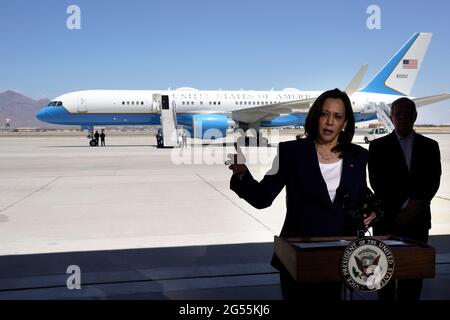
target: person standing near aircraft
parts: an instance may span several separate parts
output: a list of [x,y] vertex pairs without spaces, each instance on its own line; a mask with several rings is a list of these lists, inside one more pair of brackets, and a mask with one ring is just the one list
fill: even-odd
[[187,130],[185,129],[183,129],[182,134],[182,148],[187,148]]
[[105,146],[105,138],[106,136],[104,132],[104,130],[103,128],[100,135],[101,145],[101,146]]
[[99,139],[100,135],[98,131],[96,131],[94,135],[95,143],[96,141],[96,146],[99,146]]
[[[370,183],[377,197],[381,200],[385,216],[374,229],[375,234],[391,234],[427,243],[431,226],[431,218],[430,203],[440,186],[441,167],[439,146],[437,142],[414,132],[413,127],[417,117],[416,104],[411,100],[405,97],[393,102],[391,108],[391,117],[396,130],[387,136],[371,141],[369,148],[369,160],[368,165]],[[399,280],[397,284],[393,281],[382,289],[379,293],[380,300],[394,300],[397,286],[397,300],[419,300],[422,286],[422,280]]]
[[[357,203],[367,190],[366,177],[367,151],[363,148],[351,143],[354,134],[355,122],[350,100],[345,92],[335,89],[323,93],[316,100],[309,111],[305,125],[306,138],[280,143],[278,152],[271,169],[259,183],[254,179],[245,163],[245,157],[235,143],[237,155],[229,154],[230,161],[225,162],[233,172],[229,186],[239,196],[258,209],[269,207],[282,189],[286,186],[286,203],[287,209],[286,218],[280,234],[281,237],[344,236],[356,235],[357,227],[355,223],[344,210],[342,198],[336,194],[344,194]],[[274,254],[271,264],[280,271],[280,282],[284,299],[296,299],[337,300],[341,299],[342,283],[296,284],[292,278]],[[363,218],[366,229],[377,216],[372,212]]]
[[157,141],[157,148],[162,148],[163,146],[163,138],[162,129],[160,129],[162,128],[158,129],[156,137]]

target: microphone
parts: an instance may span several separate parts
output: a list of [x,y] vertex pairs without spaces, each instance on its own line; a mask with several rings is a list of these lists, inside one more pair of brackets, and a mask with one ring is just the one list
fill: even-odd
[[337,199],[341,202],[342,206],[345,211],[356,223],[358,227],[358,232],[357,230],[358,237],[363,237],[367,229],[364,224],[364,215],[372,212],[376,212],[376,218],[370,223],[368,227],[370,227],[375,224],[383,217],[384,213],[381,207],[381,202],[367,186],[361,197],[357,201],[353,201],[348,193],[344,191],[339,187],[336,191],[336,195]]

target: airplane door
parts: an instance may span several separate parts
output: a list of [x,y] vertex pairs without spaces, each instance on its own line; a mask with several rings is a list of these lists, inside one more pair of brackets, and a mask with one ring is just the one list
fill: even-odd
[[[165,110],[174,110],[172,111],[176,112],[176,105],[175,101],[172,101],[172,105],[170,105],[169,95],[162,95],[161,97],[161,101],[162,109]],[[171,106],[173,107],[170,107]]]
[[86,98],[83,97],[79,97],[78,106],[78,113],[87,113],[87,102]]
[[162,109],[165,110],[169,110],[170,108],[169,100],[169,96],[167,95],[162,95],[161,97]]

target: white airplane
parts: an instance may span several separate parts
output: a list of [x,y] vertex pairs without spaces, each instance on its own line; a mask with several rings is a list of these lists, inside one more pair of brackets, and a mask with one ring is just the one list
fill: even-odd
[[[174,90],[93,90],[72,92],[57,97],[47,106],[42,108],[37,114],[37,119],[49,123],[67,125],[78,125],[91,130],[91,138],[94,126],[123,125],[162,125],[167,127],[181,125],[188,130],[193,138],[207,139],[225,137],[230,127],[238,127],[244,130],[292,126],[303,126],[308,111],[313,102],[324,91],[306,91],[290,88],[279,91],[206,91],[189,88],[181,88]],[[405,95],[414,100],[418,107],[449,99],[450,94],[442,94],[419,98],[411,97],[410,93],[422,64],[426,52],[432,37],[432,33],[415,33],[365,87],[358,89],[367,69],[367,65],[363,65],[345,90],[352,101],[356,122],[377,119],[377,104],[390,106],[393,101]]]

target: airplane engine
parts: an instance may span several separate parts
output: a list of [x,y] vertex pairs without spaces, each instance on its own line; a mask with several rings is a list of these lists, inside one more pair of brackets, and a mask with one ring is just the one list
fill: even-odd
[[226,137],[228,126],[229,128],[229,121],[226,115],[214,114],[201,114],[192,116],[192,122],[191,126],[186,128],[190,131],[192,138],[212,140],[221,138]]

